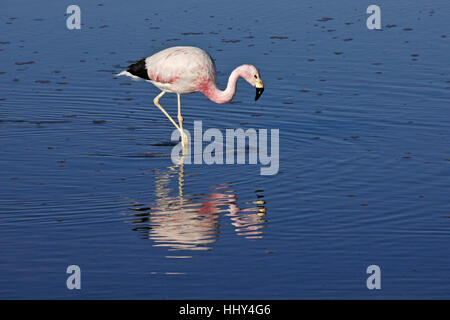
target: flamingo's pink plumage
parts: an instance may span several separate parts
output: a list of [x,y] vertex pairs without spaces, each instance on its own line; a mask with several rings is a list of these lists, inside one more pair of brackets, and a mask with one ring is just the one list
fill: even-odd
[[163,92],[155,98],[154,102],[166,115],[178,129],[182,132],[182,120],[179,101],[178,115],[179,127],[159,104],[159,99],[166,92],[177,93],[179,99],[179,94],[187,94],[195,92],[201,92],[211,100],[216,103],[225,103],[231,101],[235,94],[237,81],[240,77],[244,78],[247,82],[256,88],[256,95],[255,100],[257,100],[264,90],[263,84],[258,70],[252,65],[246,64],[235,68],[229,77],[227,86],[224,91],[217,88],[217,78],[215,65],[209,54],[200,48],[194,47],[179,46],[165,49],[151,56],[141,60],[134,64],[129,66],[128,70],[120,73],[117,75],[125,75],[135,78],[142,78],[148,80]]

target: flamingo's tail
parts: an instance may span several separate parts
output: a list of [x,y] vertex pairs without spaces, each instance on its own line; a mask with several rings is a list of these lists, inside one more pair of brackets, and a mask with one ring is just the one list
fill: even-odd
[[147,80],[151,80],[148,75],[147,69],[146,66],[145,58],[140,60],[135,63],[130,65],[126,71],[123,71],[116,75],[117,76],[125,75],[134,79],[135,80],[143,79]]
[[133,79],[134,80],[140,80],[141,78],[132,74],[129,72],[125,70],[115,75],[115,77],[124,76],[124,75],[129,77]]

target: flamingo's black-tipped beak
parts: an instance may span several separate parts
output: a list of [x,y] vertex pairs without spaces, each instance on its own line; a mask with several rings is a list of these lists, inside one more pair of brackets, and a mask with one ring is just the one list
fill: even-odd
[[255,81],[256,92],[255,101],[257,101],[262,94],[264,90],[264,86],[262,81],[260,77],[255,76],[256,80]]
[[257,101],[262,94],[264,90],[264,87],[260,88],[256,88],[256,92],[255,101]]

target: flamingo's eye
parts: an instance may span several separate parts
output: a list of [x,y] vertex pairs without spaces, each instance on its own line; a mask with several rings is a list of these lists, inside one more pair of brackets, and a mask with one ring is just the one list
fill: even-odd
[[257,75],[254,75],[255,78],[257,78]]

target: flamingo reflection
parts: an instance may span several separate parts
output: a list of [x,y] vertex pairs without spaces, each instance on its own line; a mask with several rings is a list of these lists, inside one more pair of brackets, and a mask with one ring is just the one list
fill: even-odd
[[[151,207],[140,203],[135,203],[131,209],[134,211],[132,224],[135,226],[133,230],[140,232],[143,238],[148,238],[154,241],[154,246],[164,246],[171,250],[207,250],[211,249],[210,245],[217,240],[220,226],[219,222],[221,215],[228,217],[238,235],[250,239],[262,238],[266,222],[265,218],[266,212],[264,197],[261,190],[256,190],[256,199],[248,204],[248,208],[241,208],[238,204],[238,200],[235,192],[229,183],[225,183],[211,187],[210,192],[198,194],[184,194],[184,164],[180,163],[169,167],[165,172],[157,172],[155,191],[156,201]],[[177,180],[177,188],[173,186],[173,180]]]

